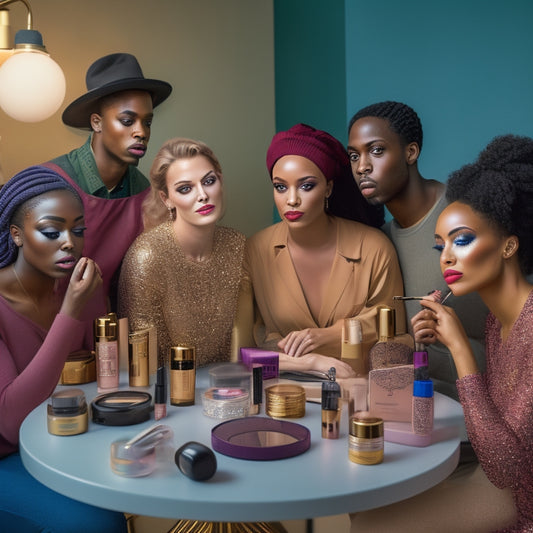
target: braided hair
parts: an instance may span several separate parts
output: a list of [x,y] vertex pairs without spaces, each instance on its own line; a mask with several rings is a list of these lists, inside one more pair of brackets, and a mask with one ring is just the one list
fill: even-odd
[[510,135],[496,136],[479,155],[477,160],[452,173],[447,183],[446,195],[449,202],[457,201],[466,204],[485,218],[504,236],[516,235],[519,240],[518,258],[523,275],[533,273],[533,139],[529,137]]
[[406,145],[412,142],[417,142],[420,151],[422,148],[423,138],[423,134],[421,122],[417,114],[412,108],[405,104],[393,101],[386,101],[367,106],[356,113],[350,121],[349,130],[358,119],[369,117],[381,118],[387,120],[392,130],[399,135],[402,140]]
[[60,189],[70,190],[82,204],[81,200],[77,192],[57,173],[45,166],[33,166],[23,170],[14,176],[3,185],[0,190],[0,268],[7,266],[16,260],[18,249],[11,237],[10,226],[14,223],[21,226],[24,215],[34,204],[30,201],[49,191]]

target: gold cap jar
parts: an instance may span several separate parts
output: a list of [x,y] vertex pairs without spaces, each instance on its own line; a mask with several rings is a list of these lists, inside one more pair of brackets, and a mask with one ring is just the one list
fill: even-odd
[[69,354],[63,368],[60,378],[59,384],[64,385],[82,384],[96,381],[96,360],[94,351],[81,350],[70,354]]
[[75,435],[86,432],[88,428],[88,411],[84,392],[80,389],[65,389],[60,391],[53,393],[49,400],[47,407],[47,427],[50,434],[62,436]]
[[353,462],[360,464],[367,465],[377,464],[383,462],[384,446],[384,428],[382,419],[375,417],[365,418],[354,416],[350,418],[349,429],[349,459]]

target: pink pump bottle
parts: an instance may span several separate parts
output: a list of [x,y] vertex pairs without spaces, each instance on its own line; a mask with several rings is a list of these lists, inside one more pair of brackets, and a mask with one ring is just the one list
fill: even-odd
[[118,353],[117,324],[112,315],[106,315],[95,320],[95,348],[97,363],[97,388],[98,392],[105,392],[118,389],[119,383],[119,360]]

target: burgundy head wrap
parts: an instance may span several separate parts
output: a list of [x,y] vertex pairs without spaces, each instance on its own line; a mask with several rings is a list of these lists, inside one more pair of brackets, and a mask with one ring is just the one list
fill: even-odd
[[288,130],[277,133],[273,138],[267,151],[266,164],[272,179],[272,168],[277,160],[286,155],[295,155],[304,157],[312,161],[322,172],[328,181],[351,174],[350,163],[346,150],[340,142],[328,133],[314,128],[305,124],[297,124]]

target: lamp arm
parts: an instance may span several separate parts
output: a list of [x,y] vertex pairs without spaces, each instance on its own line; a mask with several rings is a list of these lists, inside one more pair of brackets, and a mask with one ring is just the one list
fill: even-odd
[[15,2],[19,2],[23,3],[26,7],[28,12],[27,17],[27,29],[32,31],[33,27],[33,20],[31,8],[27,0],[0,0],[0,9],[9,5]]

